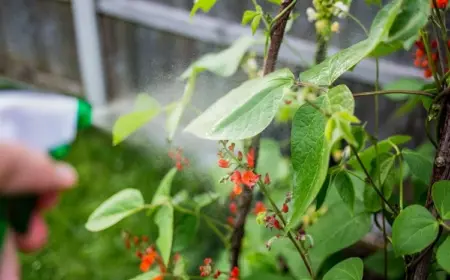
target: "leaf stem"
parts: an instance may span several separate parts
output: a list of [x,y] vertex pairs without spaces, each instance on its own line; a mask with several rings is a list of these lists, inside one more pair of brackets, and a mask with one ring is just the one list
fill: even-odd
[[280,19],[286,12],[290,11],[291,8],[296,4],[296,0],[293,0],[289,5],[278,14],[274,17],[271,23],[271,27],[272,27],[274,23]]
[[226,224],[214,218],[202,213],[193,211],[193,210],[182,207],[178,205],[173,205],[174,209],[180,212],[191,215],[196,216],[198,216],[206,220],[222,227],[228,230],[232,229]]
[[366,92],[356,93],[352,95],[355,97],[373,96],[380,95],[397,94],[401,94],[418,95],[433,98],[435,97],[435,95],[424,91],[404,90],[375,90],[377,91]]
[[401,154],[398,156],[399,160],[399,173],[400,177],[399,188],[399,205],[400,211],[403,210],[404,189],[403,184],[403,176],[404,172],[403,167],[403,159],[401,155]]
[[390,209],[391,211],[397,215],[398,213],[398,211],[388,202],[384,196],[376,186],[372,178],[368,172],[361,159],[358,154],[356,149],[354,146],[350,145],[351,148],[353,153],[354,153],[357,160],[359,164],[363,170],[370,184],[378,195]]
[[443,221],[441,221],[440,224],[445,230],[450,231],[450,226],[448,225]]

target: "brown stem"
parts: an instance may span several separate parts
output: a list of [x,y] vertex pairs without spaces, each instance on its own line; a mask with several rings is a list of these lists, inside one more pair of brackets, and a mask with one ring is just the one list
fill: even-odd
[[[283,39],[287,22],[290,14],[295,5],[294,0],[283,0],[279,10],[277,19],[272,28],[271,33],[271,40],[267,56],[265,57],[263,74],[266,75],[274,71],[276,64],[279,52]],[[253,197],[252,190],[246,187],[245,187],[243,192],[240,196],[238,206],[238,211],[234,228],[231,238],[231,267],[239,267],[239,258],[242,246],[242,242],[245,232],[245,226],[246,218],[250,210]],[[256,135],[252,140],[251,146],[255,149],[255,167],[257,163],[259,153],[260,139],[260,135]]]
[[[434,216],[438,216],[433,204],[431,192],[432,188],[430,187],[436,182],[442,180],[450,180],[450,100],[447,96],[443,101],[443,104],[440,124],[440,134],[438,148],[436,152],[432,175],[430,185],[427,196],[426,206]],[[412,263],[416,263],[414,259],[421,258],[417,265],[412,265],[409,270],[409,279],[418,280],[424,280],[428,279],[429,269],[430,269],[433,252],[434,243],[433,243],[417,255],[413,260]]]

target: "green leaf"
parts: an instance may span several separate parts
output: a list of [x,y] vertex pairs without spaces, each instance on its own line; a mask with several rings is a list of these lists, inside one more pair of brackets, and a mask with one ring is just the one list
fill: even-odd
[[358,152],[362,150],[365,146],[366,145],[367,135],[365,131],[364,126],[352,126],[352,133],[355,139],[356,143],[355,147]]
[[372,24],[369,35],[367,39],[337,53],[329,57],[323,62],[300,74],[300,81],[311,83],[318,85],[330,85],[344,73],[353,67],[373,51],[376,47],[385,37],[389,31],[396,17],[400,11],[403,0],[395,0],[383,7],[376,16]]
[[190,78],[193,72],[201,72],[207,70],[219,76],[228,77],[234,74],[237,70],[240,64],[243,57],[248,50],[255,42],[254,38],[247,36],[242,36],[237,40],[228,48],[224,50],[217,53],[206,54],[189,66],[189,67],[181,76],[182,79]]
[[[325,116],[315,108],[308,104],[304,104],[299,108],[294,117],[292,126],[291,141],[292,164],[295,172],[294,176],[293,203],[293,210],[291,218],[289,222],[289,227],[293,226],[299,221],[309,206],[314,200],[319,192],[326,178],[329,160],[330,146],[325,137],[325,127],[327,120]],[[329,107],[329,101],[327,96],[321,96],[315,102],[316,106],[323,108]]]
[[[273,273],[268,273],[259,271],[255,271],[255,272],[243,278],[243,280],[288,280],[293,279],[290,277],[281,275]],[[304,278],[300,279],[298,280],[308,280]]]
[[429,1],[425,0],[409,0],[403,2],[402,9],[400,13],[396,18],[389,32],[389,36],[386,42],[405,41],[412,37],[417,37],[419,30],[427,24],[431,9]]
[[112,133],[113,135],[113,145],[116,145],[120,143],[137,130],[150,121],[155,117],[161,112],[161,107],[158,101],[147,94],[139,94],[136,99],[134,112],[133,112],[120,116],[118,120],[115,122]]
[[[389,250],[387,258],[388,262],[388,279],[397,279],[401,278],[404,274],[404,260],[400,257],[396,257],[393,251]],[[364,260],[364,265],[370,270],[374,272],[380,276],[384,276],[384,254],[383,250],[379,250],[374,254],[371,255]]]
[[438,234],[439,224],[427,209],[419,205],[411,205],[404,209],[395,220],[393,226],[393,231],[392,240],[394,249],[397,255],[410,255],[421,251],[433,242],[436,238]]
[[193,197],[193,200],[196,204],[197,209],[199,209],[207,206],[217,200],[220,196],[219,194],[215,193],[202,193],[204,194],[200,194]]
[[283,0],[266,0],[269,2],[277,5],[281,5],[281,1]]
[[258,15],[254,17],[251,24],[252,34],[254,35],[256,32],[260,24],[260,20],[261,22],[262,15],[258,14]]
[[[406,135],[396,135],[388,138],[384,140],[378,142],[378,153],[380,154],[388,152],[393,149],[393,145],[399,145],[410,141],[411,137]],[[372,160],[375,158],[376,154],[375,146],[373,145],[358,153],[359,156],[365,167],[368,168]],[[357,160],[355,156],[352,156],[347,163],[354,169],[361,169]]]
[[256,172],[264,177],[266,173],[269,173],[271,181],[275,183],[280,180],[285,176],[287,165],[283,159],[280,149],[280,144],[276,141],[271,139],[265,138],[260,139],[260,149],[256,168]]
[[329,97],[329,101],[331,109],[331,113],[345,112],[351,115],[355,114],[354,113],[355,103],[352,93],[349,88],[345,85],[339,85],[332,88],[328,91],[327,96]]
[[353,183],[347,172],[343,171],[340,171],[334,176],[333,183],[340,195],[345,204],[349,209],[353,214],[354,209],[355,199],[355,191],[353,185]]
[[178,252],[183,250],[190,246],[195,239],[197,234],[200,223],[196,216],[190,215],[184,215],[176,222],[175,229],[173,247],[173,251]]
[[[386,199],[389,199],[392,193],[392,189],[391,185],[385,184],[386,179],[390,173],[396,170],[392,171],[395,161],[395,157],[391,154],[385,153],[379,155],[380,166],[379,170],[380,172],[380,176],[377,175],[376,158],[372,161],[372,169],[370,170],[371,176],[373,179],[378,190],[380,185],[383,186],[382,191],[383,194]],[[364,190],[364,202],[365,206],[368,211],[375,212],[379,211],[382,207],[382,201],[378,194],[371,185],[367,184]],[[378,182],[380,178],[381,182]]]
[[243,15],[242,22],[243,26],[244,25],[252,21],[254,17],[255,17],[259,14],[255,11],[249,10],[246,10]]
[[439,212],[440,215],[442,219],[446,220],[450,219],[450,181],[446,180],[442,180],[433,184],[432,189],[432,196],[435,206]]
[[426,184],[428,184],[431,178],[433,164],[431,160],[414,151],[407,149],[402,149],[402,155],[409,168],[411,173],[418,178],[418,179]]
[[438,264],[448,273],[450,273],[450,236],[448,236],[444,242],[440,245],[437,251],[436,256]]
[[189,280],[189,278],[186,272],[186,263],[183,257],[179,256],[175,263],[173,271],[173,275],[179,277],[184,280]]
[[325,180],[318,195],[317,194],[316,205],[316,209],[320,209],[323,205],[324,204],[327,197],[328,191],[330,186],[332,182],[331,183],[332,178],[331,175],[328,175]]
[[129,280],[151,280],[155,277],[161,274],[159,272],[155,270],[151,270],[151,271],[141,274]]
[[360,258],[350,258],[345,260],[341,262],[336,265],[324,275],[323,280],[342,280],[344,279],[349,280],[363,280],[363,271],[364,267],[363,262]]
[[190,14],[191,17],[193,17],[200,8],[204,13],[205,13],[209,12],[211,8],[215,5],[217,0],[195,0],[192,8]]
[[142,195],[140,191],[135,189],[125,189],[115,194],[101,204],[90,216],[86,224],[86,228],[90,231],[97,232],[109,228],[123,219],[144,209],[144,200]]
[[159,228],[158,240],[157,238],[156,243],[162,258],[166,266],[168,265],[170,258],[171,251],[173,239],[174,217],[174,211],[173,207],[169,204],[162,206],[157,212],[154,219],[155,223]]
[[159,204],[169,199],[170,197],[170,193],[173,179],[177,172],[177,168],[172,168],[163,178],[160,183],[153,197],[151,204],[154,205]]
[[185,109],[190,102],[195,90],[195,86],[198,73],[198,71],[193,71],[187,83],[181,100],[177,102],[175,107],[171,111],[167,111],[166,130],[168,135],[167,137],[170,142],[172,140],[178,127]]
[[310,250],[311,255],[320,256],[324,258],[332,254],[350,246],[357,242],[368,233],[371,227],[371,217],[369,213],[365,212],[361,203],[357,202],[355,205],[355,210],[353,214],[348,210],[347,206],[342,203],[338,203],[331,206],[325,215],[318,219],[319,220],[305,231],[311,235],[315,245]]
[[[384,87],[384,90],[391,90],[389,91],[398,90],[422,90],[422,89],[425,84],[425,82],[421,80],[412,78],[404,78],[397,80],[388,84]],[[410,98],[410,96],[406,94],[387,94],[386,97],[395,101],[405,100],[409,98]]]
[[284,88],[289,87],[293,84],[294,80],[292,72],[287,69],[282,69],[263,77],[247,81],[240,86],[234,89],[217,101],[202,114],[190,123],[185,130],[201,138],[213,140],[240,140],[252,137],[264,130],[270,123],[274,117],[282,100],[284,93]]

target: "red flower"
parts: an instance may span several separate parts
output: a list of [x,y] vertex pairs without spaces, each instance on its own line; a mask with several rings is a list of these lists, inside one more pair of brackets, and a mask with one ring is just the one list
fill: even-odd
[[424,73],[424,77],[427,78],[433,77],[432,76],[432,71],[429,69],[425,69]]
[[229,205],[229,209],[232,214],[236,214],[237,210],[237,204],[235,202],[231,202]]
[[287,204],[285,202],[282,207],[282,212],[287,213],[289,210],[289,208]]
[[235,144],[236,143],[231,143],[231,145],[227,148],[232,152],[234,152]]
[[264,180],[264,184],[268,185],[272,182],[271,181],[268,173],[266,173]]
[[150,248],[146,251],[148,252],[142,257],[140,266],[140,270],[143,272],[147,272],[153,264],[158,256],[157,252],[154,249]]
[[233,194],[236,195],[240,195],[242,192],[242,188],[240,184],[235,184],[233,190]]
[[245,171],[242,175],[242,183],[246,185],[250,188],[252,188],[258,181],[260,176],[256,174],[252,171]]
[[437,40],[433,40],[431,43],[431,47],[433,48],[437,48],[438,44]]
[[242,177],[240,171],[236,170],[237,171],[234,171],[232,175],[231,174],[230,179],[233,183],[238,184],[242,183]]
[[235,268],[234,266],[230,273],[230,277],[234,277],[235,278],[239,277],[239,268],[235,266]]
[[218,163],[219,167],[224,168],[228,168],[229,166],[229,161],[222,158],[218,160]]
[[243,157],[243,155],[241,151],[239,151],[238,154],[238,160],[241,161]]
[[211,266],[212,260],[211,258],[205,258],[203,262],[204,264],[204,265],[199,267],[200,272],[200,276],[202,277],[206,277],[210,275],[212,270]]
[[159,275],[155,277],[151,280],[163,280],[164,279],[163,275]]
[[255,160],[255,152],[253,148],[250,148],[248,153],[247,156],[247,161],[248,165],[250,168],[254,168]]
[[419,58],[423,57],[425,55],[425,51],[423,49],[419,48],[416,50],[416,57]]
[[445,9],[447,7],[448,1],[449,0],[436,0],[437,8],[441,9]]
[[234,226],[234,218],[230,216],[227,218],[227,221],[230,226]]
[[257,203],[256,201],[255,207],[253,212],[256,216],[257,215],[262,212],[265,212],[266,210],[266,208],[263,202],[259,201]]
[[210,265],[212,263],[212,259],[210,258],[205,258],[203,262],[204,262],[205,265]]
[[426,59],[424,59],[421,64],[422,67],[424,68],[428,67],[428,60]]
[[221,271],[220,270],[216,270],[216,271],[213,276],[214,279],[216,279],[221,275]]

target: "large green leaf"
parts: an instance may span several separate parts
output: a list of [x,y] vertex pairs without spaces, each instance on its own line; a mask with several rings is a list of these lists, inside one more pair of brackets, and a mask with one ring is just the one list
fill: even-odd
[[437,209],[442,219],[446,220],[450,219],[450,181],[446,180],[442,180],[437,182],[433,184],[432,189],[432,196],[435,206]]
[[[393,145],[399,145],[408,142],[412,137],[405,135],[396,135],[388,138],[384,140],[378,142],[377,149],[378,147],[378,153],[380,154],[388,152],[393,149]],[[374,159],[376,155],[376,150],[373,145],[358,153],[359,157],[366,168],[369,169],[370,163]],[[352,156],[347,162],[352,168],[357,169],[361,169],[357,160],[355,156]]]
[[167,267],[169,262],[171,253],[173,239],[174,223],[174,211],[173,207],[169,204],[162,206],[157,212],[155,216],[155,223],[159,229],[158,239],[156,240],[156,244],[163,260]]
[[125,140],[129,136],[144,125],[150,121],[155,117],[161,112],[161,107],[158,101],[147,94],[139,94],[136,99],[135,103],[135,107],[133,112],[123,115],[115,122],[112,133],[113,135],[113,145],[116,145]]
[[199,9],[206,13],[210,11],[210,10],[215,4],[217,0],[195,0],[192,8],[190,14],[191,17],[194,16]]
[[105,229],[110,227],[125,218],[131,215],[136,213],[144,208],[144,200],[142,195],[140,191],[135,189],[126,189],[117,193],[102,203],[90,216],[86,224],[86,228],[90,231],[97,232]]
[[240,140],[252,137],[256,135],[266,128],[271,122],[277,111],[284,94],[284,89],[293,85],[294,81],[294,77],[291,71],[287,69],[282,69],[263,77],[247,81],[240,86],[234,89],[217,101],[202,114],[190,123],[185,130],[201,138],[213,140],[221,140],[225,139],[234,140]]
[[348,210],[347,206],[342,203],[338,203],[331,206],[325,215],[319,219],[316,223],[307,229],[306,232],[311,235],[314,241],[314,247],[310,250],[312,254],[324,258],[332,254],[352,245],[358,241],[368,233],[371,227],[371,217],[369,213],[365,212],[362,203],[357,201],[355,204],[355,210],[353,214]]
[[350,258],[345,260],[341,262],[336,265],[324,275],[323,280],[363,280],[363,271],[364,267],[363,262],[360,258],[354,258]]
[[166,200],[170,197],[170,193],[173,179],[177,172],[177,168],[172,168],[163,178],[160,183],[153,197],[151,205],[152,204],[158,204],[165,201]]
[[354,210],[355,198],[355,191],[353,185],[353,183],[350,177],[347,172],[343,170],[343,171],[338,172],[334,177],[333,183],[336,188],[338,191],[342,199],[351,212],[355,211]]
[[449,235],[446,239],[439,247],[436,254],[437,261],[440,266],[448,272],[446,273],[450,273],[450,237]]
[[[404,262],[402,258],[395,256],[394,252],[390,250],[387,255],[388,265],[388,279],[397,279],[401,278],[404,274]],[[384,250],[380,250],[371,255],[364,260],[364,265],[370,270],[376,273],[380,276],[384,275]]]
[[[399,90],[420,90],[424,87],[425,83],[423,80],[421,80],[414,78],[404,78],[397,80],[387,84],[384,86],[384,90],[390,90],[388,91]],[[403,94],[387,94],[386,97],[393,100],[397,101],[409,99],[411,95]]]
[[392,242],[396,255],[407,255],[419,252],[432,243],[436,238],[438,234],[439,224],[427,209],[419,205],[411,205],[404,209],[395,220],[393,226]]
[[182,79],[185,79],[191,76],[194,71],[199,73],[206,70],[223,77],[228,77],[234,74],[237,70],[240,64],[243,57],[247,51],[255,42],[255,41],[252,37],[244,36],[237,40],[228,48],[224,50],[217,53],[207,54],[203,56],[192,64],[181,76]]
[[421,181],[426,184],[428,184],[431,178],[433,164],[431,160],[416,152],[408,149],[402,149],[402,155],[409,168],[410,172],[415,176]]
[[[294,175],[295,181],[293,193],[293,210],[289,226],[294,226],[301,218],[310,204],[313,202],[320,190],[327,174],[329,160],[330,146],[325,137],[325,127],[327,119],[320,111],[308,104],[305,104],[299,108],[294,117],[292,126],[291,141],[291,146],[292,162],[295,173]],[[323,108],[329,107],[329,99],[322,95],[315,103],[318,107]]]
[[394,0],[379,11],[372,24],[369,35],[367,39],[337,53],[329,57],[323,62],[300,74],[300,80],[318,85],[330,85],[344,73],[353,67],[373,51],[376,47],[385,37],[388,33],[397,15],[399,14],[403,0]]

